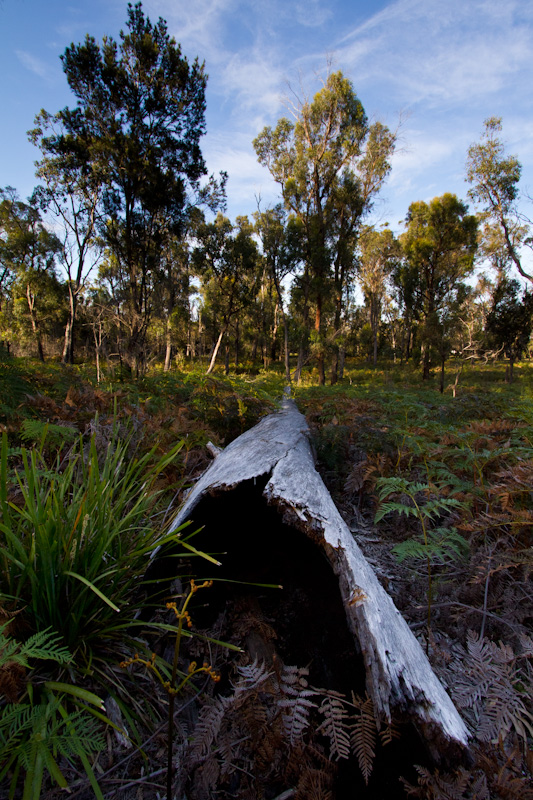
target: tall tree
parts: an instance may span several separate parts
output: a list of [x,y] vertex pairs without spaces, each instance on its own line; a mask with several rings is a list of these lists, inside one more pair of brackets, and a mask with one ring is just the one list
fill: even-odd
[[431,361],[431,345],[442,341],[446,333],[446,318],[451,305],[456,302],[463,290],[463,282],[473,271],[475,254],[477,247],[477,217],[467,214],[468,207],[453,194],[448,193],[434,199],[428,204],[420,200],[410,205],[407,220],[407,229],[400,239],[406,257],[409,289],[412,294],[412,305],[416,307],[422,323],[423,367],[423,379],[429,378]]
[[42,331],[46,308],[54,305],[53,296],[58,300],[61,292],[56,274],[56,258],[61,249],[61,245],[57,237],[44,226],[34,197],[26,204],[18,198],[14,189],[8,187],[4,190],[0,190],[0,275],[3,279],[2,306],[9,295],[12,302],[23,301],[40,361],[45,361]]
[[[487,223],[486,232],[489,239],[500,238],[510,261],[513,263],[520,275],[533,283],[533,274],[525,270],[521,252],[524,245],[531,246],[530,222],[518,211],[519,185],[521,173],[521,164],[515,156],[506,154],[504,144],[499,135],[502,130],[501,118],[493,117],[485,121],[481,142],[469,146],[467,162],[467,180],[473,185],[468,193],[469,197],[482,205],[482,219]],[[497,234],[492,231],[493,227],[497,228]]]
[[[338,289],[346,270],[346,255],[349,250],[345,245],[352,237],[354,229],[389,170],[388,156],[392,153],[395,137],[383,126],[370,126],[361,103],[348,79],[340,71],[329,75],[322,89],[309,101],[300,102],[295,110],[295,122],[283,117],[274,129],[266,127],[253,142],[260,163],[267,167],[280,187],[284,204],[301,222],[304,228],[306,245],[306,272],[303,277],[304,303],[313,304],[314,334],[320,383],[325,383],[324,324],[326,304],[335,289],[338,298]],[[337,265],[335,276],[337,285],[333,286],[332,263]]]
[[63,363],[74,363],[75,331],[79,299],[87,277],[99,259],[99,250],[96,241],[99,204],[102,191],[103,175],[98,175],[97,166],[85,160],[85,148],[72,148],[66,145],[60,113],[54,117],[42,110],[35,120],[36,127],[29,132],[29,139],[41,150],[42,158],[37,164],[37,175],[43,182],[36,193],[43,210],[51,210],[62,227],[62,263],[66,272],[69,304],[62,356]]
[[101,234],[117,265],[117,274],[124,282],[122,315],[126,318],[129,335],[127,354],[132,366],[138,368],[152,311],[153,278],[163,252],[170,238],[181,235],[189,206],[201,197],[200,180],[207,172],[200,148],[200,140],[205,131],[205,100],[206,76],[204,68],[197,60],[190,64],[174,39],[169,37],[165,21],[161,17],[155,26],[144,15],[141,4],[128,5],[127,33],[120,32],[120,44],[107,37],[100,46],[88,35],[84,44],[68,46],[62,58],[65,75],[78,103],[75,109],[64,108],[55,118],[62,129],[56,145],[60,151],[86,161],[92,172],[102,183],[102,202],[104,217]]
[[373,342],[373,364],[377,365],[378,337],[379,327],[381,320],[382,309],[390,279],[401,258],[401,246],[390,229],[386,227],[381,230],[368,226],[362,228],[359,240],[360,255],[358,269],[358,277],[366,301],[369,307]]
[[284,335],[284,348],[285,376],[287,383],[291,384],[291,379],[289,355],[289,329],[283,294],[283,281],[294,272],[301,258],[301,238],[299,234],[300,227],[294,218],[288,219],[284,206],[280,204],[263,212],[259,211],[254,214],[255,229],[259,237],[267,274],[274,285],[277,301],[276,306],[281,313]]
[[235,226],[220,212],[213,223],[206,223],[198,227],[196,236],[198,245],[193,254],[194,266],[201,277],[204,289],[204,302],[208,300],[213,320],[218,329],[218,335],[214,344],[209,365],[206,374],[210,374],[214,368],[220,346],[232,323],[247,305],[251,304],[257,293],[259,278],[259,253],[253,237],[253,227],[247,217],[238,217]]
[[520,298],[520,285],[517,280],[508,278],[505,274],[502,274],[495,289],[491,309],[487,317],[485,329],[489,336],[489,341],[498,347],[503,349],[509,360],[508,381],[512,383],[515,361],[520,358],[527,346],[531,335],[533,324],[533,294],[525,291]]

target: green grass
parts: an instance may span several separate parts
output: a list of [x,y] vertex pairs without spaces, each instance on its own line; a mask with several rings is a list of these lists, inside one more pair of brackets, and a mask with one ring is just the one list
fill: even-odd
[[[159,476],[176,457],[182,447],[180,442],[164,457],[154,461],[154,450],[137,457],[129,451],[129,443],[111,438],[104,452],[98,452],[94,436],[86,443],[81,438],[65,460],[60,455],[49,465],[40,450],[23,448],[11,457],[5,433],[2,440],[0,501],[2,544],[0,548],[0,605],[13,611],[22,611],[32,629],[38,631],[49,628],[58,633],[77,659],[90,663],[99,652],[112,650],[134,618],[144,595],[139,589],[151,552],[177,535],[168,536],[156,515],[158,494],[154,487]],[[14,458],[19,466],[11,466]]]

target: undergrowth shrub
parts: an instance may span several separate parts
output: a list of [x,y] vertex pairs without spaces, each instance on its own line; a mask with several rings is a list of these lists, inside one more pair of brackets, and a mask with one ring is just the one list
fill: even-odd
[[6,700],[1,704],[0,727],[0,786],[7,775],[9,779],[8,799],[12,800],[21,784],[23,800],[39,800],[46,774],[61,789],[69,791],[68,782],[59,764],[59,759],[79,759],[97,798],[103,800],[88,755],[102,750],[104,739],[99,721],[93,716],[94,708],[104,709],[102,700],[91,692],[73,685],[43,680],[42,666],[39,676],[34,674],[33,663],[52,662],[56,666],[66,666],[73,660],[70,652],[58,643],[60,636],[47,630],[36,633],[20,644],[9,632],[14,617],[0,626],[0,693]]
[[10,356],[5,348],[0,345],[0,421],[5,423],[16,413],[18,408],[23,402],[26,394],[29,390],[29,384],[25,375],[18,362]]
[[180,442],[164,457],[156,459],[154,449],[136,458],[128,455],[128,442],[111,440],[104,454],[97,453],[94,437],[86,444],[81,438],[65,459],[59,455],[48,465],[40,450],[22,448],[12,457],[4,434],[0,462],[0,502],[2,542],[0,549],[0,605],[12,611],[23,610],[29,625],[37,632],[49,628],[59,633],[76,658],[89,663],[99,651],[113,649],[145,600],[140,588],[151,552],[169,540],[179,540],[178,534],[167,535],[157,521],[158,494],[153,487],[160,475],[176,457],[182,446]]

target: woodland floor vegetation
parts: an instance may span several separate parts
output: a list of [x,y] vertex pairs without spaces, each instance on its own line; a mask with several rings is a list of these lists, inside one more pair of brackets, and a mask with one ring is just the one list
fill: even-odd
[[[73,797],[147,798],[166,796],[168,730],[173,736],[172,763],[179,765],[172,791],[175,798],[347,798],[345,791],[333,792],[339,770],[352,753],[360,771],[360,796],[373,797],[373,758],[382,759],[368,697],[340,695],[335,685],[316,686],[305,659],[274,675],[242,652],[252,629],[280,649],[291,635],[290,624],[262,616],[238,599],[219,609],[216,586],[197,592],[190,580],[216,579],[216,552],[203,558],[201,535],[187,530],[174,542],[177,565],[163,592],[146,569],[151,551],[169,541],[165,526],[184,493],[211,460],[207,442],[223,447],[277,407],[285,383],[282,370],[207,376],[199,369],[152,373],[137,381],[96,381],[95,369],[6,358],[1,363],[0,422],[2,426],[0,586],[0,795],[8,798],[56,798],[67,785]],[[402,770],[389,796],[431,798],[531,798],[533,719],[533,591],[532,587],[533,367],[528,362],[516,363],[514,384],[505,383],[505,364],[464,367],[457,382],[440,394],[437,375],[422,384],[417,370],[392,364],[376,368],[348,362],[343,382],[331,387],[317,386],[317,375],[306,371],[292,393],[310,425],[322,477],[380,579],[418,637],[473,734],[474,763],[445,774],[421,764]],[[175,706],[169,729],[168,707]]]

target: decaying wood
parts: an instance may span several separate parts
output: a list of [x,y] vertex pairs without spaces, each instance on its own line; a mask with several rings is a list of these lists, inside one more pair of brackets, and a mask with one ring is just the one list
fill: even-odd
[[286,399],[280,411],[265,418],[256,426],[242,435],[221,452],[196,484],[173,522],[173,530],[193,517],[193,511],[204,496],[227,491],[250,479],[268,478],[263,494],[269,504],[275,507],[285,523],[304,532],[323,548],[338,579],[349,628],[358,642],[365,664],[367,689],[381,718],[390,722],[394,718],[408,719],[414,723],[435,758],[452,757],[459,750],[466,750],[468,743],[468,732],[454,705],[433,671],[422,649],[390,597],[381,585],[337,509],[315,467],[306,420],[291,400]]

